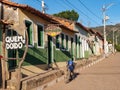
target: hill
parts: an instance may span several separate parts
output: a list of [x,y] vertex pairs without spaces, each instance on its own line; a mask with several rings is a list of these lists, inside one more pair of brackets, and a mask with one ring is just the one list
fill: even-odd
[[[113,41],[113,31],[114,33],[114,34],[115,38],[114,36],[115,40],[114,38],[115,44],[119,43],[120,45],[120,22],[119,24],[113,25],[106,25],[106,36],[108,37],[106,37],[108,41],[112,43]],[[103,35],[103,28],[105,27],[101,26],[98,26],[100,27],[96,27],[92,28],[93,30],[98,32],[102,34],[100,35]],[[114,32],[114,31],[115,31],[116,32]]]

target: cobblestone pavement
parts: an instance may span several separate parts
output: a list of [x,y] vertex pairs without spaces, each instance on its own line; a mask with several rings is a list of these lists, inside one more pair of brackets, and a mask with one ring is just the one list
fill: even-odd
[[115,54],[117,55],[111,55],[107,58],[106,58],[100,62],[88,68],[84,69],[80,71],[78,76],[73,80],[70,82],[66,84],[65,84],[63,80],[59,82],[58,83],[48,87],[43,90],[120,90],[120,53]]

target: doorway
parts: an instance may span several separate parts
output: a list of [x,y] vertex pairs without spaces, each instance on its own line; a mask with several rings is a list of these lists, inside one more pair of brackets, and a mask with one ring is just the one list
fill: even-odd
[[53,62],[53,48],[52,37],[48,35],[48,66],[51,67],[51,63]]

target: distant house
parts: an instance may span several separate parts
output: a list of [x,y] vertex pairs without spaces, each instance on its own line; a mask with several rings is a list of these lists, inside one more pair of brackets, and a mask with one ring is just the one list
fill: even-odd
[[99,54],[97,55],[102,55],[104,51],[103,52],[104,48],[103,50],[103,43],[104,45],[103,40],[104,40],[102,35],[98,32],[96,32],[96,35],[98,40],[96,41],[98,41],[99,49]]
[[90,33],[91,33],[89,39],[89,44],[91,48],[92,54],[98,56],[103,54],[103,46],[104,42],[103,44],[103,39],[102,35],[98,32],[96,32],[91,29],[89,29]]
[[[77,52],[77,58],[89,58],[89,46],[87,40],[88,42],[89,36],[89,31],[86,27],[81,24],[77,22],[76,22],[74,27],[75,29],[76,30],[80,32],[76,34],[76,41],[80,40],[79,41],[79,43],[75,43],[78,45],[76,49],[76,50],[80,50],[79,51],[79,57]],[[79,49],[78,48],[79,46]]]

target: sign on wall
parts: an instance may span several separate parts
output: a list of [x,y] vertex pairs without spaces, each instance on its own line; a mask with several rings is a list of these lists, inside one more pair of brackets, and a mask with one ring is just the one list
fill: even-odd
[[6,44],[5,42],[6,48],[7,49],[20,49],[24,46],[22,45],[25,44],[25,38],[24,40],[23,36],[7,36],[5,39]]
[[54,37],[62,32],[62,30],[58,25],[52,24],[48,24],[46,28],[45,29],[46,34],[50,35],[50,36]]

